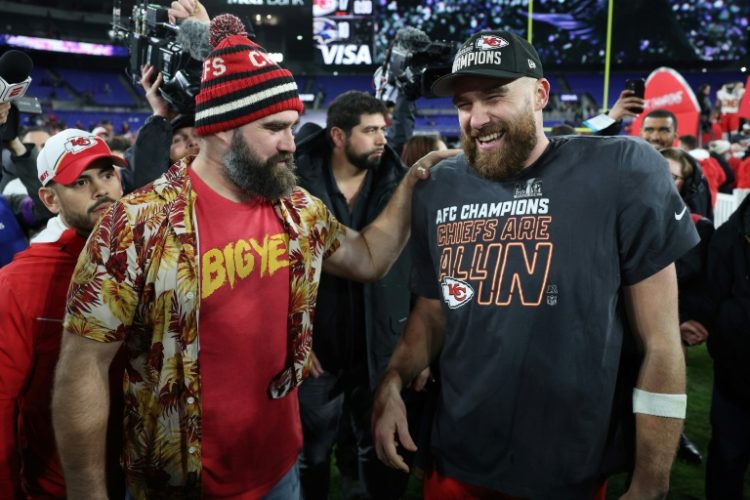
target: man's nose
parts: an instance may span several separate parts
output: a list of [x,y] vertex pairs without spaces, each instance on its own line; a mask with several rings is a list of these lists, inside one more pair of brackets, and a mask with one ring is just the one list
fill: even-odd
[[480,102],[476,102],[471,106],[469,123],[472,129],[480,129],[491,122],[490,117],[489,109]]
[[384,130],[380,130],[376,132],[375,144],[378,145],[382,145],[386,144],[387,140],[386,139],[386,133]]
[[283,152],[294,153],[296,150],[296,145],[294,140],[294,136],[291,129],[287,129],[282,133],[282,137],[279,141],[277,148],[278,152]]
[[109,192],[109,185],[104,179],[98,178],[94,178],[91,182],[92,187],[93,191],[93,195],[98,198],[108,196]]

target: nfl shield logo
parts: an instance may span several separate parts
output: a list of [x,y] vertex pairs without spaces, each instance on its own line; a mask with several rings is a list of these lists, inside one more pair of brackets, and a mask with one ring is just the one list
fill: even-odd
[[557,295],[548,295],[546,301],[549,306],[553,306],[557,304]]

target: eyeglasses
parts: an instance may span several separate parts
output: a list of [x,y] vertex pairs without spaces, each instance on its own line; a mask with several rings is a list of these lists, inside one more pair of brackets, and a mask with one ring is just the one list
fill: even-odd
[[672,175],[673,181],[682,180],[684,180],[684,177],[673,173],[670,175]]

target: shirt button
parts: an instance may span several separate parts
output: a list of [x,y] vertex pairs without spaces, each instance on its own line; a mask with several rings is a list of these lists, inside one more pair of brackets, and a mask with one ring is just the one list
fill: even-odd
[[192,447],[189,447],[188,451],[190,454],[194,454],[196,452],[196,448],[191,446]]
[[195,398],[191,396],[189,396],[186,401],[187,401],[187,403],[191,405],[195,403]]

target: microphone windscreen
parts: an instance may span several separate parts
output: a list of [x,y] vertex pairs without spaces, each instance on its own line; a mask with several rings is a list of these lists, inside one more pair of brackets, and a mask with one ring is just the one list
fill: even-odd
[[414,51],[422,49],[430,43],[430,38],[426,33],[418,29],[410,27],[405,27],[398,30],[394,38],[394,45],[400,46],[409,51]]
[[31,74],[33,67],[32,59],[24,52],[16,50],[7,50],[0,58],[0,77],[8,83],[13,84],[19,83],[25,81]]
[[209,45],[208,30],[208,25],[198,21],[187,19],[181,25],[175,41],[180,44],[185,51],[189,52],[192,58],[203,62],[208,56],[213,48]]

